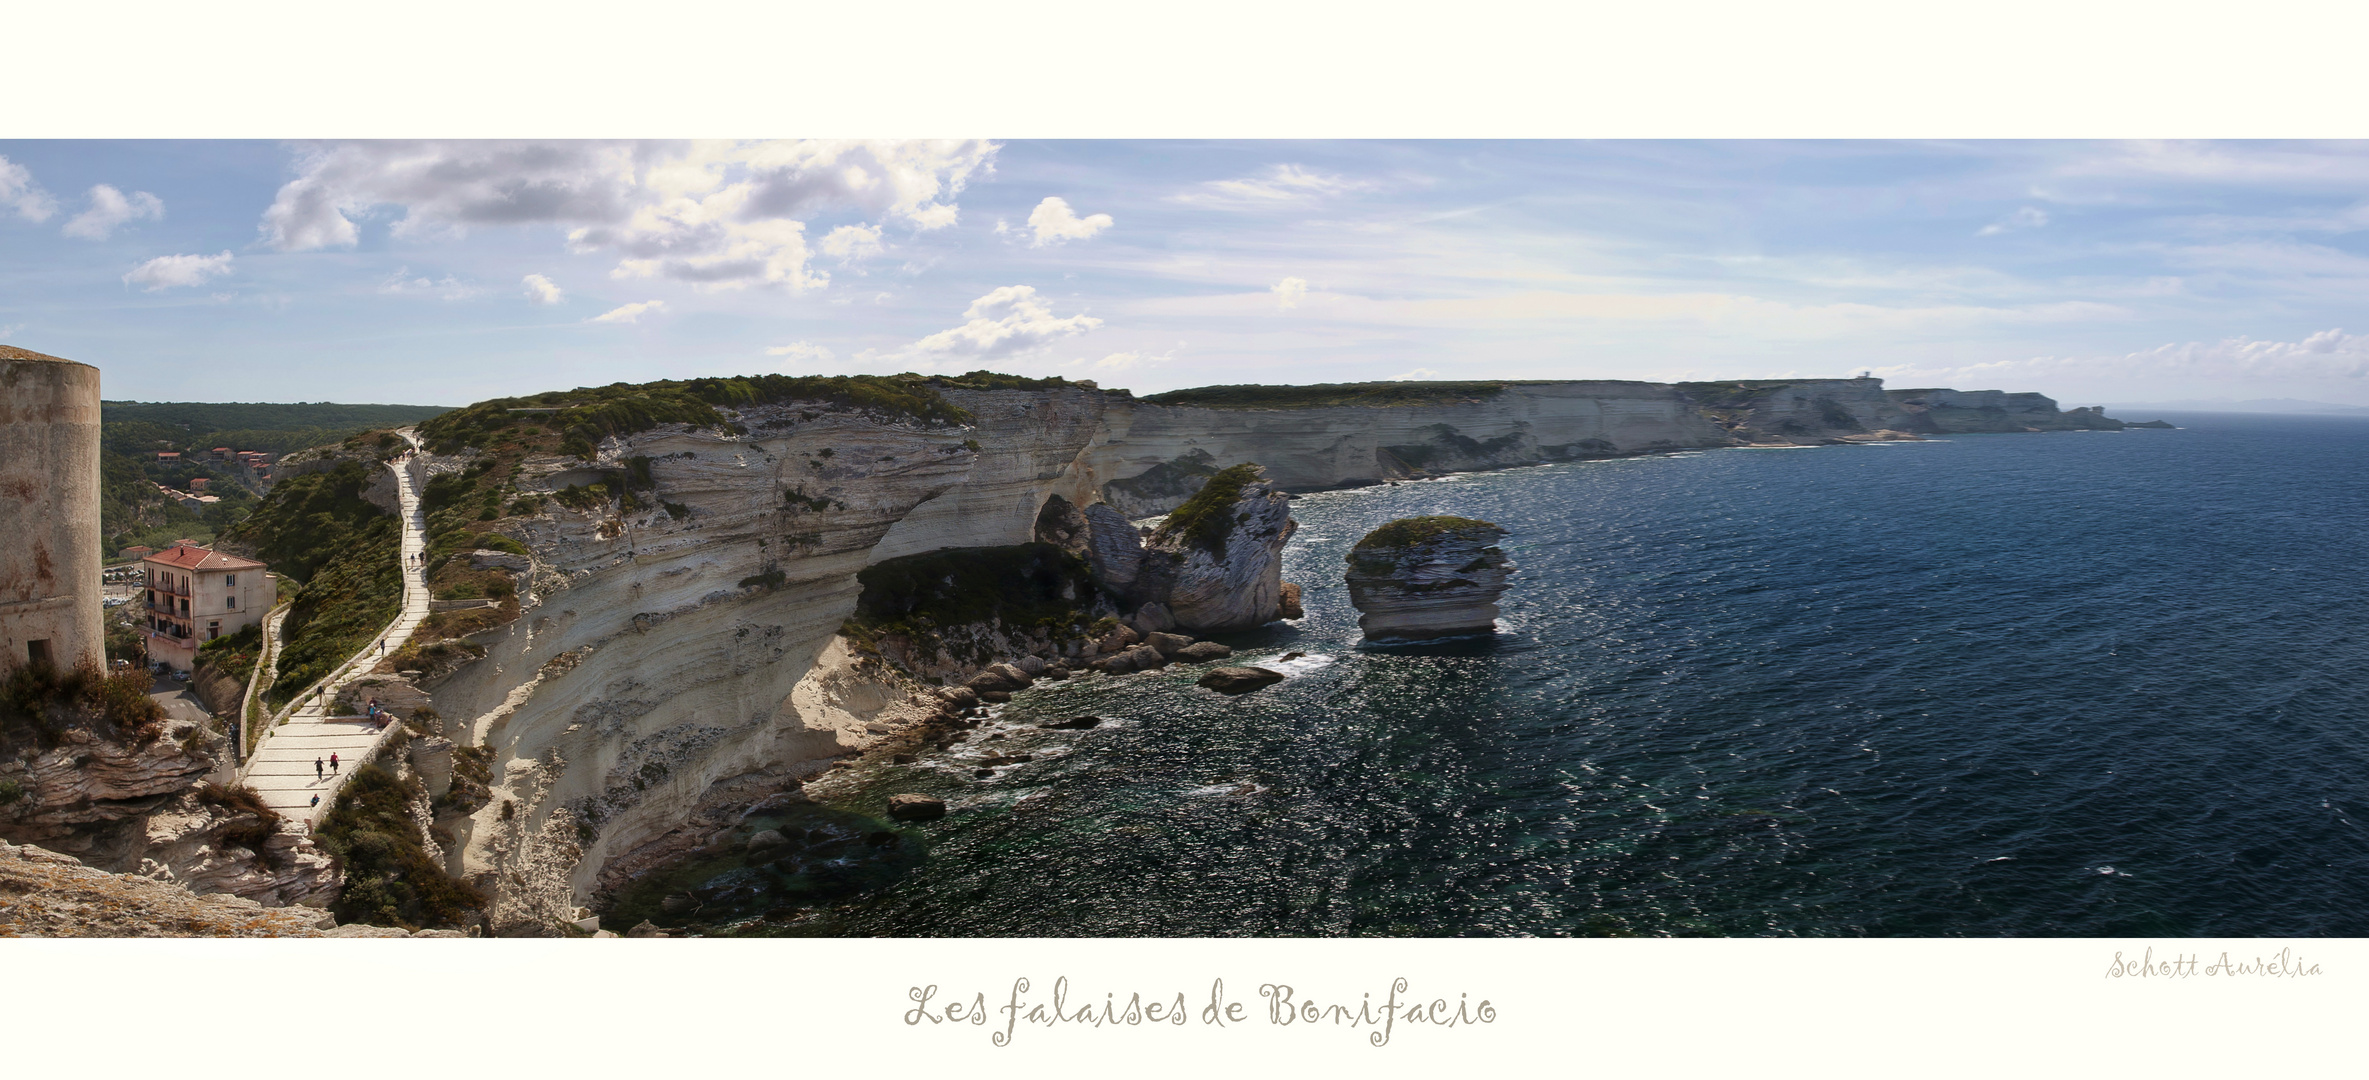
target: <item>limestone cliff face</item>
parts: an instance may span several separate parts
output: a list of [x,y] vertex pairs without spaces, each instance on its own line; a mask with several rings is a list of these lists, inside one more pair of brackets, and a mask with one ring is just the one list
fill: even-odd
[[2067,430],[2122,430],[2123,422],[2104,416],[2100,407],[2060,410],[2057,402],[2041,394],[1941,389],[1890,390],[1887,395],[1907,416],[1906,430],[1935,433],[2000,433]]
[[1758,380],[1678,384],[1680,389],[1734,441],[1747,444],[1808,445],[1831,442],[1881,431],[1918,432],[1913,415],[1887,396],[1878,378],[1811,380]]
[[1252,460],[1265,466],[1272,481],[1285,490],[1301,492],[1372,483],[1422,472],[1437,473],[1735,443],[1690,400],[1668,384],[1616,381],[1517,383],[1494,394],[1447,403],[1397,407],[1227,408],[1161,405],[1131,401],[1109,408],[1108,435],[1088,456],[1103,499],[1130,516],[1148,516],[1182,503],[1219,464]]
[[1352,603],[1360,613],[1360,627],[1370,639],[1421,639],[1492,631],[1499,612],[1495,602],[1504,591],[1513,566],[1496,544],[1508,531],[1492,523],[1457,517],[1423,517],[1393,521],[1369,534],[1349,551],[1346,579]]
[[[574,459],[529,460],[518,481],[521,493],[555,492],[641,456],[655,487],[648,507],[626,513],[617,500],[579,511],[550,500],[539,514],[503,528],[532,551],[533,570],[523,576],[520,620],[472,637],[487,656],[423,686],[460,741],[494,749],[491,800],[463,819],[443,823],[460,839],[455,870],[497,893],[497,917],[518,904],[564,909],[570,890],[581,896],[603,862],[666,835],[712,787],[756,775],[785,782],[897,731],[904,693],[884,668],[859,665],[836,636],[861,591],[856,575],[888,545],[914,550],[1026,542],[1044,496],[1092,439],[1101,394],[1082,391],[988,393],[981,414],[1000,434],[991,454],[985,428],[927,424],[819,405],[758,406],[732,413],[746,434],[671,425],[604,442],[593,465]],[[430,473],[464,468],[466,457],[427,459]]]

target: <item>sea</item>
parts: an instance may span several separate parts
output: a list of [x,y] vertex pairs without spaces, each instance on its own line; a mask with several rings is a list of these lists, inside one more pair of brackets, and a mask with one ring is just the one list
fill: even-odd
[[[1526,468],[1299,496],[1283,576],[1304,586],[1305,620],[1218,639],[1288,679],[1237,698],[1196,687],[1197,667],[1037,684],[955,746],[906,765],[866,764],[813,786],[823,803],[746,825],[785,831],[806,855],[759,866],[738,857],[679,869],[612,914],[634,917],[679,894],[664,922],[707,934],[907,936],[2369,936],[2369,549],[2369,419],[2173,413],[2176,430],[1951,436],[1918,443],[1702,451]],[[1347,548],[1387,520],[1430,513],[1485,518],[1511,530],[1502,546],[1516,566],[1494,635],[1378,648],[1362,641],[1342,580]],[[944,797],[949,816],[913,826],[887,823],[885,800],[900,791]],[[1089,730],[1037,726],[1098,716]],[[1029,759],[980,771],[987,755]]]

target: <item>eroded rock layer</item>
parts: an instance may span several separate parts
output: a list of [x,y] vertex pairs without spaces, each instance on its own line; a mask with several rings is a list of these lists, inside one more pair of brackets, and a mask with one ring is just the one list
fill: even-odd
[[1353,604],[1360,613],[1360,628],[1372,639],[1420,639],[1490,632],[1499,613],[1495,602],[1504,591],[1513,566],[1495,543],[1508,533],[1500,526],[1472,519],[1442,516],[1398,519],[1368,534],[1348,554],[1347,586]]

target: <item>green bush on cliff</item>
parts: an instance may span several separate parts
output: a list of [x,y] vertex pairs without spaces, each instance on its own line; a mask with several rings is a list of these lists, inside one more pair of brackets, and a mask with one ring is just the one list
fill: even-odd
[[1242,463],[1218,471],[1189,499],[1166,517],[1153,536],[1155,541],[1180,538],[1189,545],[1215,554],[1222,553],[1225,539],[1238,520],[1234,509],[1245,487],[1262,479],[1263,470],[1254,463]]
[[1490,522],[1465,517],[1438,515],[1398,519],[1372,531],[1352,548],[1356,551],[1393,550],[1409,548],[1446,534],[1491,531],[1503,533],[1502,527]]
[[471,886],[448,876],[423,845],[409,806],[418,793],[417,780],[406,781],[373,764],[356,769],[314,834],[318,844],[338,860],[346,884],[332,910],[340,922],[411,928],[460,928],[485,906],[485,899]]
[[83,730],[124,743],[146,743],[161,734],[165,712],[149,695],[152,679],[143,669],[109,675],[94,668],[61,669],[45,662],[17,666],[0,684],[0,750],[28,742],[45,748],[57,746],[69,731]]

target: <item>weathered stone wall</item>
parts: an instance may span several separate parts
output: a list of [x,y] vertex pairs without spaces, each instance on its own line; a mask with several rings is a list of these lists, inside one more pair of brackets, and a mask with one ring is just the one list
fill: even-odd
[[100,372],[95,367],[0,345],[0,673],[28,661],[33,642],[40,642],[51,662],[63,668],[103,662],[100,585],[101,547],[99,502]]

